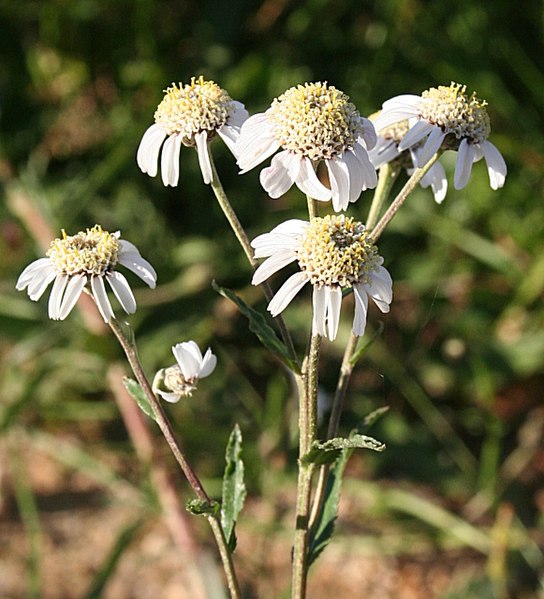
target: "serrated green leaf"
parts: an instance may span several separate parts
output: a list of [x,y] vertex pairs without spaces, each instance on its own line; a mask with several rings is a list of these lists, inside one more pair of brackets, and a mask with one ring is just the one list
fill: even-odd
[[300,459],[303,464],[308,464],[312,463],[320,465],[333,463],[338,457],[342,449],[349,449],[362,448],[382,452],[385,448],[385,444],[371,437],[360,434],[352,434],[349,438],[337,437],[324,442],[314,442],[309,452]]
[[219,513],[220,508],[220,504],[216,501],[208,501],[196,499],[191,500],[187,501],[186,506],[187,511],[188,511],[194,515],[215,516]]
[[214,281],[211,286],[221,295],[235,303],[238,308],[243,315],[248,318],[250,330],[254,333],[265,347],[276,355],[294,372],[299,373],[300,369],[291,357],[285,345],[278,337],[263,315],[249,306],[231,290],[220,286]]
[[246,495],[246,489],[244,481],[244,465],[241,458],[242,444],[242,433],[237,423],[233,429],[228,442],[225,455],[226,466],[223,479],[222,492],[221,515],[221,522],[223,530],[231,551],[233,551],[236,545],[235,528],[238,516],[243,507]]
[[368,350],[371,346],[382,333],[384,328],[383,322],[380,322],[377,329],[369,340],[363,337],[359,338],[359,342],[357,348],[352,356],[349,361],[353,367],[359,360]]
[[155,420],[155,416],[153,412],[152,408],[143,390],[138,382],[128,377],[123,377],[123,383],[125,387],[129,393],[135,400],[140,409],[149,417]]

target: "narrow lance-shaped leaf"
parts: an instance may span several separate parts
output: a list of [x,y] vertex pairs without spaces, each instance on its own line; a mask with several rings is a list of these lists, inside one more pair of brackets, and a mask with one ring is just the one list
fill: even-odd
[[236,424],[231,434],[227,445],[225,457],[226,464],[223,481],[222,492],[221,517],[221,522],[225,537],[230,548],[234,550],[236,544],[235,529],[235,525],[239,514],[243,507],[246,495],[246,489],[244,481],[244,465],[241,458],[242,446],[242,436],[238,424]]
[[145,393],[140,385],[134,380],[128,377],[123,377],[123,383],[125,387],[129,393],[135,400],[140,409],[148,416],[154,420],[155,420],[155,416],[153,412],[152,408]]
[[314,442],[309,452],[300,459],[303,464],[308,464],[312,463],[320,465],[333,463],[339,456],[342,450],[347,449],[363,448],[381,452],[385,449],[385,444],[371,437],[360,434],[352,434],[349,438],[337,437],[324,442]]

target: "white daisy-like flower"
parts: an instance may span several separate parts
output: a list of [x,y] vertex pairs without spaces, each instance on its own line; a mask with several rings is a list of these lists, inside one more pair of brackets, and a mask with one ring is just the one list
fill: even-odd
[[105,322],[110,322],[115,316],[103,281],[107,281],[125,312],[129,314],[136,312],[136,303],[131,289],[124,275],[116,270],[118,263],[132,271],[153,289],[156,284],[156,274],[154,269],[140,254],[136,246],[125,240],[120,239],[120,232],[109,233],[96,224],[94,227],[68,237],[63,230],[63,237],[55,239],[46,253],[47,257],[38,259],[25,268],[16,284],[17,291],[26,289],[31,300],[36,301],[42,296],[49,284],[53,283],[48,305],[48,316],[54,320],[64,320],[72,310],[85,288],[91,293]]
[[[317,82],[292,87],[273,101],[271,106],[265,112],[253,115],[243,124],[236,146],[236,153],[241,173],[245,173],[281,149],[272,159],[270,166],[261,171],[260,180],[263,187],[272,198],[277,198],[287,192],[293,184],[315,200],[327,201],[331,200],[335,211],[345,210],[350,202],[355,202],[363,190],[375,187],[377,182],[376,172],[369,159],[367,150],[375,145],[376,139],[374,127],[368,119],[362,117],[344,93],[326,83]],[[316,174],[316,168],[321,161],[325,162],[330,183],[330,189],[321,183]]]
[[421,95],[401,95],[386,101],[375,123],[377,130],[381,130],[395,123],[405,120],[409,121],[410,129],[399,144],[398,149],[403,151],[425,140],[423,145],[417,156],[418,167],[423,167],[439,149],[452,149],[458,151],[454,176],[454,187],[459,190],[465,187],[469,179],[474,162],[484,157],[487,165],[491,188],[495,190],[503,187],[507,171],[506,164],[498,149],[488,140],[490,132],[490,121],[486,108],[487,103],[478,99],[474,93],[469,96],[466,92],[466,86],[453,82],[448,86],[441,86],[424,91]]
[[153,391],[163,399],[172,403],[178,402],[180,398],[190,396],[197,387],[199,379],[209,376],[215,369],[218,360],[209,347],[203,356],[196,342],[192,341],[177,344],[171,348],[178,364],[158,371],[154,378],[153,385]]
[[161,172],[163,184],[167,186],[177,186],[179,179],[179,160],[181,145],[196,147],[200,167],[205,184],[210,184],[212,180],[212,171],[209,144],[217,134],[233,153],[242,123],[249,117],[242,103],[232,100],[226,91],[212,81],[205,81],[201,75],[198,79],[193,77],[190,84],[174,84],[165,91],[165,95],[155,112],[155,123],[146,130],[140,143],[137,154],[137,164],[143,172],[155,177],[158,171],[159,154],[161,154]]
[[256,258],[267,258],[255,271],[252,281],[254,285],[259,284],[291,262],[297,261],[300,270],[288,278],[269,303],[268,309],[274,317],[282,312],[305,284],[309,282],[313,287],[313,313],[312,332],[335,340],[338,329],[343,290],[352,288],[355,300],[355,312],[352,330],[355,335],[362,336],[365,332],[369,296],[383,313],[388,312],[392,297],[392,282],[389,272],[382,266],[383,258],[377,254],[377,249],[364,225],[344,215],[329,215],[323,218],[318,217],[309,221],[289,220],[275,227],[271,232],[259,236],[252,241]]
[[[369,152],[369,159],[377,170],[387,163],[391,163],[400,169],[404,168],[410,176],[419,163],[418,157],[423,145],[421,142],[402,152],[399,148],[399,144],[410,129],[408,121],[404,120],[378,131],[378,137],[376,145]],[[436,202],[440,204],[446,196],[448,185],[444,168],[439,162],[435,162],[420,181],[420,186],[424,188],[431,187]],[[372,122],[378,118],[379,112],[369,117]]]

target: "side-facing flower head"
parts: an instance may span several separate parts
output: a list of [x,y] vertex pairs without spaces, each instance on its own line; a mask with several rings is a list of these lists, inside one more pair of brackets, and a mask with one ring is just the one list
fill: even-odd
[[[404,120],[393,124],[378,131],[377,143],[369,152],[369,159],[377,170],[387,163],[391,163],[394,168],[407,170],[408,176],[412,174],[419,164],[418,156],[422,149],[423,141],[403,151],[399,150],[399,145],[410,128],[408,120]],[[441,203],[446,196],[448,184],[444,168],[439,162],[435,162],[421,180],[420,185],[424,188],[431,187],[436,202]],[[373,122],[377,119],[380,113],[376,113],[368,118]]]
[[387,313],[392,299],[392,282],[389,272],[382,266],[383,258],[379,256],[363,224],[343,215],[330,215],[323,218],[317,217],[308,222],[300,220],[289,220],[275,227],[271,232],[259,236],[252,241],[256,258],[267,258],[255,271],[252,282],[256,286],[291,262],[297,261],[300,271],[290,276],[277,292],[267,307],[274,317],[282,312],[305,284],[309,282],[313,287],[313,333],[335,339],[338,329],[343,289],[352,289],[355,301],[355,312],[352,329],[355,335],[362,336],[365,332],[369,296],[383,313]]
[[179,158],[181,145],[196,147],[200,167],[205,184],[211,184],[212,172],[208,143],[218,134],[233,153],[242,123],[247,119],[248,114],[242,103],[232,100],[226,91],[212,81],[207,81],[201,77],[192,79],[190,84],[174,84],[165,91],[165,95],[155,112],[155,123],[147,129],[140,143],[137,154],[137,163],[141,170],[153,177],[157,175],[159,155],[161,152],[161,174],[164,185],[177,186],[179,179]]
[[53,285],[49,299],[48,310],[50,319],[61,320],[66,318],[73,308],[86,286],[94,298],[101,314],[107,323],[115,316],[106,291],[104,281],[107,281],[125,312],[130,314],[136,312],[136,301],[125,276],[116,270],[118,263],[132,271],[153,289],[156,284],[156,274],[153,268],[140,254],[136,246],[125,240],[120,239],[120,232],[109,233],[96,224],[94,227],[68,237],[63,230],[63,237],[52,241],[46,257],[38,259],[25,268],[16,284],[17,291],[26,289],[31,300],[37,301],[52,281]]
[[417,156],[419,167],[424,166],[439,149],[452,149],[458,151],[454,176],[454,186],[457,190],[465,187],[470,177],[473,163],[484,157],[486,162],[492,190],[503,187],[507,171],[506,163],[498,150],[488,139],[490,132],[490,120],[486,108],[487,103],[478,99],[474,93],[469,96],[466,92],[466,86],[453,82],[448,86],[441,86],[424,91],[421,95],[401,95],[384,102],[380,115],[375,124],[377,129],[381,130],[401,121],[409,120],[410,128],[399,144],[398,149],[403,151],[425,140],[423,145]]
[[181,397],[191,396],[197,387],[199,379],[206,377],[214,371],[218,360],[209,347],[203,357],[196,342],[190,341],[177,344],[171,348],[178,363],[167,368],[159,370],[153,380],[153,391],[163,399],[172,403],[178,402]]
[[[243,125],[236,146],[236,153],[241,173],[247,172],[280,149],[279,153],[273,157],[270,166],[261,171],[260,180],[263,187],[273,199],[285,194],[294,183],[306,194],[314,199],[324,201],[332,200],[335,211],[345,210],[350,202],[355,202],[363,190],[375,187],[377,182],[376,172],[369,160],[367,152],[376,142],[376,136],[372,122],[362,117],[344,93],[326,83],[317,82],[292,87],[273,101],[271,106],[265,112],[253,115]],[[330,189],[320,182],[315,171],[320,161],[326,162],[330,184]]]

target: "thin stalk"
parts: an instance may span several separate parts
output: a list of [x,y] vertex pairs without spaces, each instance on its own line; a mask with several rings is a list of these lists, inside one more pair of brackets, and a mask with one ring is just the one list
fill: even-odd
[[[153,412],[154,418],[158,425],[181,469],[198,499],[203,502],[210,503],[210,499],[187,457],[181,445],[175,436],[169,420],[154,393],[140,362],[135,345],[125,334],[120,324],[115,318],[109,322],[110,327],[118,340],[124,351],[135,376],[145,394]],[[212,529],[222,562],[230,594],[232,599],[240,599],[241,595],[234,568],[232,557],[220,523],[217,516],[208,515],[207,519]]]
[[309,219],[310,220],[317,217],[318,216],[317,201],[312,198],[308,195],[307,196],[307,205],[308,209]]
[[308,563],[309,520],[311,499],[311,485],[314,468],[313,464],[304,464],[301,458],[307,454],[316,438],[317,430],[317,403],[319,354],[321,342],[321,336],[312,334],[309,349],[303,368],[302,380],[299,384],[299,389],[301,393],[299,405],[299,428],[300,432],[296,512],[296,525],[293,552],[292,591],[292,599],[304,599],[306,594]]
[[379,170],[377,187],[376,187],[366,223],[366,228],[371,229],[376,223],[383,204],[400,172],[399,167],[393,167],[391,163],[386,163],[379,168]]
[[409,195],[439,157],[441,153],[440,151],[433,155],[429,161],[421,168],[417,168],[406,183],[387,210],[378,223],[372,230],[371,236],[375,243],[385,228],[397,212]]

